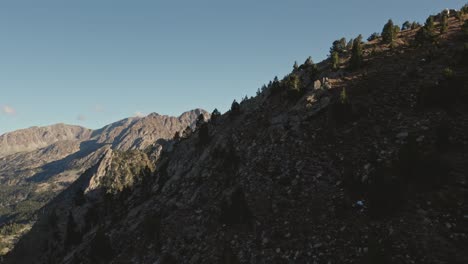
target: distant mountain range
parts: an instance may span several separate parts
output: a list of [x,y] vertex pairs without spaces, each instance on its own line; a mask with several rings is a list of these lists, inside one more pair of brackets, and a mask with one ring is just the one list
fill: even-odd
[[76,180],[81,174],[94,165],[110,150],[122,151],[133,150],[140,150],[161,144],[160,140],[169,140],[178,132],[194,126],[197,119],[202,114],[207,120],[210,116],[205,110],[197,109],[184,113],[178,117],[167,116],[154,113],[144,117],[134,117],[121,120],[97,130],[93,130],[74,125],[59,124],[43,127],[33,127],[4,134],[0,136],[0,231],[4,227],[12,226],[19,232],[6,232],[0,233],[0,245],[0,253],[5,253],[20,233],[28,230],[35,217],[35,211]]

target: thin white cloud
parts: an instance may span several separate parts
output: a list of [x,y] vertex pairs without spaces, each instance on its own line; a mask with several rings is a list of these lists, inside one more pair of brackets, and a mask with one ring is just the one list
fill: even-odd
[[8,105],[2,105],[1,107],[1,111],[3,114],[10,115],[14,115],[16,114],[16,110],[12,107]]
[[145,115],[145,114],[139,111],[138,111],[134,113],[134,116],[137,117],[144,117]]
[[79,116],[78,114],[77,120],[81,121],[85,121],[86,120],[86,116],[80,114]]
[[101,105],[98,104],[94,106],[93,110],[94,112],[101,113],[105,111],[104,107]]

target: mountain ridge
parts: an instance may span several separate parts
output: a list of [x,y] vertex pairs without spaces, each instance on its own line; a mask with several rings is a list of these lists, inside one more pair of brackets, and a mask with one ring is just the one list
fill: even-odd
[[[177,117],[156,114],[152,114],[145,117],[133,117],[119,120],[100,129],[94,130],[72,125],[56,124],[49,126],[24,129],[8,133],[1,137],[0,148],[2,155],[0,155],[0,196],[2,200],[0,204],[0,231],[8,226],[18,225],[26,228],[34,221],[35,211],[71,184],[84,172],[113,150],[120,151],[143,149],[150,147],[158,147],[160,139],[168,140],[174,136],[176,132],[184,130],[188,126],[193,127],[200,114],[209,119],[209,114],[201,109],[194,109],[183,113]],[[17,141],[21,143],[20,147],[16,146]],[[0,253],[4,254],[4,250],[0,248]],[[0,234],[0,243],[3,238]]]

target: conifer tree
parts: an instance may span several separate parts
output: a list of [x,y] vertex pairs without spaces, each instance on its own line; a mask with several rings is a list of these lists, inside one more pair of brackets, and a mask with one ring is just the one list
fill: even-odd
[[296,71],[300,68],[299,67],[297,61],[295,61],[293,66],[293,70]]
[[334,71],[338,70],[339,66],[339,56],[337,51],[334,51],[332,54],[331,58],[332,62],[332,70],[334,70]]
[[221,115],[221,113],[217,110],[219,109],[215,108],[212,113],[211,116],[211,120],[214,122],[216,122],[219,118]]
[[346,46],[346,49],[349,51],[351,51],[353,46],[354,40],[352,37],[348,42]]
[[311,73],[310,72],[312,79],[315,79],[319,73],[317,65],[313,62],[312,58],[309,56],[305,62],[304,65],[308,68],[310,69]]
[[310,66],[314,65],[314,63],[311,57],[312,56],[309,56],[304,63],[305,66]]
[[352,53],[350,61],[350,68],[353,70],[358,69],[362,66],[363,58],[362,38],[362,35],[359,35],[354,41],[353,46]]
[[229,114],[234,115],[236,115],[240,113],[240,107],[239,103],[235,100],[234,100],[231,106],[231,113]]
[[448,28],[448,17],[447,15],[443,15],[441,20],[440,33],[442,34],[446,32],[447,32]]
[[411,29],[411,23],[409,21],[405,21],[402,25],[402,28],[401,28],[404,32],[404,30],[408,30]]
[[386,24],[385,24],[381,34],[383,42],[388,44],[392,43],[395,38],[395,27],[393,22],[390,18]]
[[425,27],[428,31],[432,32],[433,31],[435,26],[434,23],[434,18],[433,16],[429,16],[426,20],[424,28]]

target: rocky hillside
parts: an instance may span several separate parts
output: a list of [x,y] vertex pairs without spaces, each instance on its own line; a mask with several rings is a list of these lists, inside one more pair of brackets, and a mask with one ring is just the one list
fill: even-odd
[[112,150],[123,150],[144,149],[150,147],[157,147],[163,143],[157,140],[167,140],[172,138],[176,132],[185,130],[187,126],[194,126],[199,115],[203,113],[208,120],[209,116],[204,110],[197,109],[185,113],[178,117],[173,117],[153,114],[140,118],[130,118],[117,122],[95,131],[79,127],[59,124],[47,127],[35,127],[6,134],[0,137],[0,152],[5,156],[0,156],[0,253],[5,253],[10,249],[19,235],[27,231],[34,220],[36,210],[52,199],[58,193],[66,188],[88,169],[93,166],[104,156]]
[[[46,206],[32,229],[6,258],[5,263],[348,263],[468,263],[468,203],[468,46],[468,28],[462,28],[464,17],[449,17],[447,29],[442,30],[440,15],[431,27],[416,26],[398,33],[393,43],[385,44],[380,37],[363,44],[361,55],[358,48],[342,52],[337,63],[327,60],[317,66],[310,62],[300,66],[282,80],[275,80],[255,97],[234,105],[225,115],[213,114],[209,123],[199,123],[195,132],[143,151],[107,151],[99,163],[89,169],[65,191]],[[356,63],[355,52],[363,57]]]

